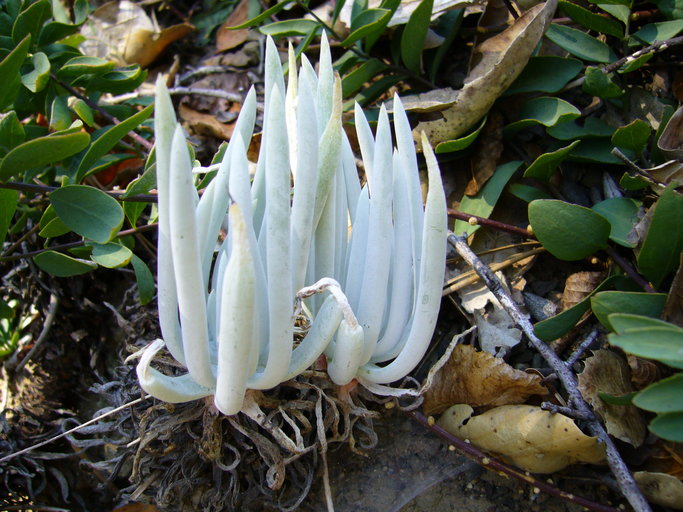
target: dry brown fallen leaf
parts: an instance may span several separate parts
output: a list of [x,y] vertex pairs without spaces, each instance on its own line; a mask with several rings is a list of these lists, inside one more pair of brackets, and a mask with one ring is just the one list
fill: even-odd
[[114,512],[159,512],[159,509],[152,505],[140,503],[130,503],[123,506],[117,508],[112,511]]
[[683,159],[683,107],[679,107],[675,113],[671,117],[667,123],[657,143],[658,148],[669,158],[679,160]]
[[602,281],[605,276],[604,272],[581,271],[572,274],[567,277],[561,301],[561,310],[563,311],[571,308],[586,298]]
[[608,433],[615,437],[636,447],[640,446],[644,441],[647,431],[645,423],[639,410],[633,405],[624,406],[607,404],[599,397],[598,393],[602,392],[614,395],[623,395],[633,391],[628,363],[621,356],[610,350],[595,350],[592,355],[585,360],[585,366],[583,372],[578,375],[578,385],[579,389],[586,400],[604,421]]
[[531,395],[545,395],[549,391],[541,384],[542,379],[539,375],[531,374],[515,369],[504,361],[486,352],[478,351],[470,345],[457,345],[448,362],[437,374],[432,386],[425,394],[423,408],[426,415],[439,414],[452,405],[458,403],[464,403],[474,407],[485,406],[496,406],[523,403]]
[[234,130],[234,123],[226,124],[219,122],[213,114],[199,112],[181,103],[179,107],[179,116],[183,122],[188,124],[193,132],[203,135],[208,135],[219,138],[223,140],[229,140]]
[[675,477],[665,473],[659,473],[642,471],[634,473],[634,477],[641,491],[648,501],[665,507],[669,507],[678,510],[683,510],[683,483]]
[[472,178],[467,185],[465,190],[465,194],[471,196],[476,195],[493,174],[498,165],[498,161],[503,151],[503,129],[504,123],[502,114],[495,110],[490,112],[485,125],[476,143],[473,154],[470,160],[472,172]]
[[[413,132],[417,138],[423,130],[433,145],[456,138],[464,133],[486,114],[495,101],[521,73],[552,18],[557,6],[557,0],[547,0],[544,4],[540,4],[529,9],[508,28],[501,33],[485,41],[474,50],[472,58],[473,65],[462,89],[453,94],[440,104],[441,111],[430,115],[428,120],[420,121]],[[417,96],[413,101],[406,97],[405,107],[410,110],[424,110],[426,105],[431,111],[436,109],[430,93]],[[437,91],[433,93],[443,97],[443,91]]]
[[452,407],[445,412],[438,421],[439,425],[451,433],[496,456],[524,470],[534,473],[551,473],[559,471],[572,464],[581,462],[597,464],[605,460],[604,446],[598,442],[597,438],[585,435],[570,418],[560,414],[542,410],[538,407],[525,405],[508,405],[491,409],[477,416],[473,416],[473,409],[464,403]]
[[146,67],[153,62],[170,43],[183,37],[195,29],[191,24],[185,23],[162,29],[146,13],[141,7],[128,0],[113,0],[102,5],[91,14],[81,30],[82,35],[89,39],[82,44],[83,51],[88,55],[116,60],[123,64],[138,64],[142,67]]
[[249,0],[242,0],[228,17],[218,30],[216,37],[216,47],[218,52],[225,51],[236,47],[245,42],[249,35],[249,29],[244,29],[232,30],[228,27],[238,26],[248,20],[249,16]]
[[643,170],[655,180],[665,185],[668,185],[673,182],[677,188],[683,186],[683,162],[676,160],[671,160],[669,161],[654,167]]

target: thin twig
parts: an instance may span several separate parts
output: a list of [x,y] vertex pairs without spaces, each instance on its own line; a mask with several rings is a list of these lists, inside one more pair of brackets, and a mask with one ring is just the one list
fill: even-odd
[[648,181],[656,184],[665,189],[666,184],[658,180],[654,177],[641,168],[634,162],[625,155],[619,148],[616,147],[611,150],[611,154],[619,159],[632,171],[639,176]]
[[548,411],[554,414],[561,414],[568,417],[580,420],[586,421],[590,421],[593,417],[593,415],[580,412],[576,409],[564,406],[562,406],[549,402],[543,402],[540,407],[544,410]]
[[[75,242],[67,243],[48,247],[38,250],[13,255],[0,258],[0,263],[4,263],[21,259],[30,258],[49,250],[56,251],[61,251],[83,246],[86,242],[82,240]],[[154,223],[130,229],[120,231],[114,238],[118,238],[151,230],[156,229],[158,224]]]
[[534,235],[526,229],[485,218],[463,212],[450,208],[447,210],[449,218],[450,217],[470,223],[472,225],[479,225],[510,233],[529,239],[534,240],[536,239]]
[[[1,257],[4,257],[12,253],[20,247],[23,242],[27,240],[30,236],[34,234],[40,230],[40,224],[38,223],[33,226],[25,233],[5,251],[2,253]],[[0,183],[0,188],[2,185]]]
[[15,370],[15,374],[19,374],[30,360],[37,352],[47,337],[56,316],[59,303],[59,298],[54,292],[50,296],[48,311],[41,331],[33,346],[28,353],[16,367]]
[[0,458],[0,464],[41,447],[72,434],[109,416],[117,413],[127,408],[139,404],[151,396],[149,395],[145,395],[139,398],[113,409],[69,430],[41,442]]
[[447,240],[454,246],[456,250],[474,269],[514,321],[524,332],[532,346],[537,350],[555,372],[562,383],[569,396],[571,405],[581,414],[587,414],[591,418],[587,423],[589,430],[605,445],[607,462],[618,484],[621,491],[636,512],[650,512],[651,508],[643,496],[614,443],[579,391],[576,377],[569,367],[557,356],[550,346],[543,342],[535,335],[533,326],[528,318],[524,316],[495,275],[474,253],[468,245],[465,237],[460,237],[450,234]]
[[168,92],[172,95],[200,95],[220,98],[232,102],[239,103],[243,103],[244,99],[241,94],[220,90],[199,88],[185,87],[180,86],[178,87],[170,88]]
[[[82,100],[91,108],[95,110],[106,119],[113,124],[116,125],[122,122],[110,114],[99,105],[88,97],[64,82],[58,79],[54,73],[50,73],[51,79],[57,83],[71,94],[76,97]],[[153,144],[148,141],[135,132],[130,130],[127,135],[140,145],[149,151],[151,151]]]
[[657,290],[651,286],[647,280],[640,274],[636,271],[634,267],[611,246],[607,246],[604,250],[613,261],[636,283],[647,293],[657,293]]
[[567,359],[565,363],[570,369],[593,344],[596,340],[598,336],[599,332],[598,328],[594,328],[589,334],[578,346],[574,351]]
[[507,465],[483,452],[471,444],[453,435],[438,425],[430,421],[422,414],[416,411],[407,413],[419,423],[444,440],[459,451],[482,466],[493,471],[498,472],[535,487],[551,495],[556,496],[596,512],[618,512],[615,508],[600,504],[574,494],[563,491],[543,480],[539,479],[528,473]]
[[683,36],[679,36],[667,40],[656,42],[616,61],[605,66],[602,70],[606,73],[612,72],[644,55],[665,50],[673,46],[683,44]]
[[[0,188],[16,190],[35,193],[49,193],[59,188],[59,187],[29,183],[11,182],[4,183],[0,183]],[[157,202],[157,194],[141,194],[125,197],[126,191],[115,191],[103,191],[103,192],[119,201],[128,202]]]

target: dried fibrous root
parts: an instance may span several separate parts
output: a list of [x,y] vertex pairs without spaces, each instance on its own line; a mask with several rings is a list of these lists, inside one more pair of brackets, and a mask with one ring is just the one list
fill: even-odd
[[331,496],[326,469],[326,452],[330,444],[347,443],[354,452],[363,453],[377,445],[377,437],[373,429],[373,421],[380,413],[368,407],[374,403],[387,400],[375,397],[361,386],[350,385],[342,388],[334,384],[324,372],[311,370],[269,392],[249,391],[242,413],[231,416],[220,415],[210,399],[175,405],[160,403],[154,404],[141,414],[138,421],[140,436],[133,459],[132,486],[129,490],[131,498],[152,497],[158,506],[172,510],[295,510],[309,493],[320,461],[328,503],[331,507]]

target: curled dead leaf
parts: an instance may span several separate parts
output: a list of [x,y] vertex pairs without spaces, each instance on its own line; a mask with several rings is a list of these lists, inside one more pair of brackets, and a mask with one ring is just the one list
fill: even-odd
[[683,159],[683,107],[679,107],[675,113],[671,117],[667,123],[657,143],[658,148],[668,157],[674,159]]
[[683,510],[683,483],[677,478],[665,473],[659,473],[642,471],[634,473],[634,478],[641,491],[648,501],[660,505],[678,510]]
[[437,374],[431,388],[426,392],[423,404],[425,415],[439,414],[452,405],[458,403],[464,403],[474,407],[485,406],[496,406],[522,403],[531,395],[544,395],[549,392],[542,384],[542,380],[540,376],[515,369],[503,360],[486,352],[478,351],[470,345],[457,345],[448,362]]
[[[557,0],[547,0],[544,4],[540,4],[529,9],[508,28],[498,35],[486,40],[474,50],[472,61],[473,65],[463,87],[458,93],[457,98],[451,97],[448,101],[449,107],[441,111],[438,119],[422,120],[415,129],[414,133],[418,138],[423,130],[433,145],[458,137],[464,133],[488,111],[495,101],[519,75],[525,66],[548,25],[556,9]],[[415,106],[424,110],[424,105],[417,105],[412,101],[405,101],[406,109],[416,110]],[[439,110],[433,103],[429,106],[433,110]]]
[[187,123],[193,132],[203,135],[209,135],[224,140],[229,140],[234,130],[234,123],[228,124],[220,123],[213,114],[199,112],[181,103],[179,107],[179,116],[183,122]]
[[122,64],[138,64],[142,67],[146,67],[154,61],[170,43],[183,37],[193,31],[194,27],[187,22],[162,29],[146,13],[140,6],[128,0],[113,0],[102,5],[93,12],[81,29],[81,34],[88,39],[80,46],[87,55],[115,60]]
[[628,364],[622,357],[610,350],[595,350],[592,355],[586,359],[584,371],[578,377],[579,389],[586,400],[603,419],[608,433],[615,437],[636,447],[640,446],[643,442],[647,433],[645,423],[639,410],[633,405],[624,406],[608,404],[599,397],[598,393],[603,392],[612,395],[623,395],[633,391]]
[[219,29],[216,36],[216,47],[219,52],[225,51],[236,47],[245,42],[249,36],[249,29],[245,29],[231,30],[230,27],[240,25],[248,20],[249,16],[249,0],[241,0]]
[[565,282],[565,286],[561,302],[561,309],[564,311],[574,306],[583,300],[601,283],[605,276],[604,272],[598,272],[580,271],[572,274],[568,276]]
[[538,407],[525,405],[509,405],[497,407],[477,416],[473,416],[473,408],[464,404],[459,404],[448,409],[438,421],[439,425],[451,433],[470,442],[474,445],[499,457],[503,460],[532,473],[553,473],[573,464],[582,462],[597,464],[605,459],[605,448],[596,438],[585,435],[569,417],[543,410]]

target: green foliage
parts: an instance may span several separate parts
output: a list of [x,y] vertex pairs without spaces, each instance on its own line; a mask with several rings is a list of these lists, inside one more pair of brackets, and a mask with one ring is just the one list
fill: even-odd
[[[38,236],[45,239],[45,250],[33,258],[38,267],[56,276],[65,277],[88,272],[100,265],[111,268],[132,264],[141,284],[141,300],[149,301],[153,293],[146,265],[139,259],[134,264],[131,249],[113,241],[124,224],[123,207],[105,192],[82,182],[85,178],[124,159],[145,157],[146,148],[121,142],[129,132],[139,127],[152,113],[152,106],[140,111],[134,104],[115,107],[117,118],[114,123],[105,109],[96,103],[105,92],[117,94],[133,91],[144,79],[147,73],[138,66],[120,66],[109,60],[83,55],[72,40],[87,17],[90,8],[86,0],[77,0],[69,6],[61,0],[38,0],[0,3],[0,75],[4,78],[0,91],[0,177],[0,240],[20,233],[29,219],[38,224]],[[51,239],[62,236],[80,239],[90,247],[77,258],[49,249]],[[3,183],[12,180],[18,188],[35,182],[54,187],[48,201],[36,201],[32,194],[1,188]],[[146,203],[137,203],[127,218],[135,228]],[[146,192],[155,186],[146,183]]]
[[6,302],[0,298],[0,360],[8,356],[14,352],[19,343],[30,338],[30,334],[24,334],[25,329],[32,323],[35,317],[33,312],[23,315],[19,315],[19,303],[15,298]]
[[610,232],[610,223],[603,217],[592,210],[581,206],[557,200],[538,200],[530,203],[528,209],[529,221],[534,233],[546,249],[557,258],[565,260],[578,260],[586,257],[601,249],[606,247]]

